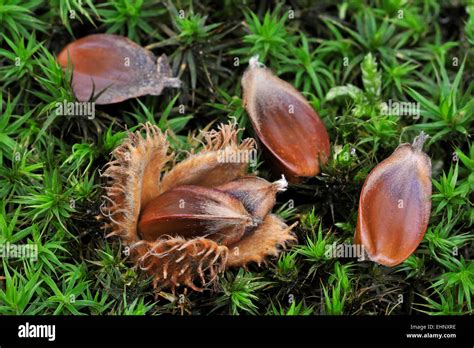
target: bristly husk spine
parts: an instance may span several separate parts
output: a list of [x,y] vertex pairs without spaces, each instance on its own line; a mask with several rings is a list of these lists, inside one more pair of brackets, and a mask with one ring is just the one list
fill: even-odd
[[251,138],[244,139],[239,145],[238,140],[238,133],[243,129],[237,128],[237,123],[232,123],[230,124],[221,124],[218,126],[218,130],[212,130],[208,132],[204,133],[205,144],[204,148],[202,152],[212,151],[216,151],[221,150],[229,146],[237,148],[240,150],[252,150],[255,146],[255,140]]
[[[188,240],[178,237],[167,237],[158,239],[154,242],[142,241],[135,243],[132,247],[132,251],[142,249],[137,253],[140,255],[137,260],[137,264],[139,268],[153,275],[153,285],[156,290],[170,288],[173,290],[181,285],[186,286],[196,291],[202,291],[207,285],[211,283],[217,278],[218,274],[223,272],[226,266],[228,254],[228,248],[217,244],[213,241],[200,237]],[[196,279],[200,281],[200,286],[195,283]]]
[[286,225],[280,218],[272,214],[268,214],[261,225],[250,235],[243,239],[238,243],[229,246],[229,257],[227,263],[228,266],[245,266],[251,263],[255,263],[260,266],[263,263],[265,263],[269,256],[278,256],[281,250],[286,249],[288,245],[294,243],[297,239],[292,230],[297,224],[297,222],[290,226]]

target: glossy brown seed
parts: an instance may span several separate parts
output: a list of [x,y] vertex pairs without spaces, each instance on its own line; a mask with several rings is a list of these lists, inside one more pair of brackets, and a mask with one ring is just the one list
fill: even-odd
[[251,215],[262,221],[272,209],[275,204],[276,196],[277,192],[286,190],[287,182],[284,177],[281,179],[272,183],[264,179],[254,176],[247,176],[224,184],[217,187],[218,190],[228,193],[237,198]]
[[178,236],[186,238],[204,236],[225,245],[239,240],[247,227],[255,224],[254,220],[245,209],[241,202],[230,194],[213,189],[190,185],[188,186],[181,186],[170,190],[160,195],[148,203],[144,208],[139,219],[138,230],[144,240],[153,241],[166,235],[173,236]]
[[431,203],[431,160],[422,150],[423,143],[426,137],[424,133],[415,139],[413,145],[407,144],[400,144],[392,155],[376,166],[369,174],[363,186],[360,198],[356,231],[354,240],[355,244],[362,244],[370,259],[378,263],[388,266],[394,266],[401,263],[413,253],[423,238],[426,231],[430,215]]
[[171,72],[167,58],[164,54],[157,61],[153,53],[143,48],[125,37],[107,34],[96,34],[84,37],[69,44],[58,54],[58,62],[63,68],[67,68],[69,63],[72,65],[73,72],[72,85],[76,98],[80,101],[94,100],[98,104],[109,104],[144,95],[160,95],[164,87],[180,87],[179,79],[171,77]]
[[244,104],[258,137],[270,155],[278,169],[286,176],[290,182],[300,181],[302,178],[314,176],[320,172],[320,164],[326,162],[330,154],[328,134],[323,123],[306,99],[291,85],[277,77],[268,69],[259,65],[256,59],[252,58],[250,65],[244,74],[242,80]]

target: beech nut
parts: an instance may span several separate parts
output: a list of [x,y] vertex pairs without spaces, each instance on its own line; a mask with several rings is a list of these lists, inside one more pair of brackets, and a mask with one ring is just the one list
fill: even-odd
[[399,264],[409,257],[415,250],[423,238],[429,221],[431,206],[431,160],[422,150],[425,134],[423,133],[415,139],[413,144],[400,144],[392,155],[377,165],[369,174],[364,183],[360,197],[357,224],[354,242],[363,245],[371,260],[386,266],[394,266]]
[[227,245],[239,240],[242,236],[247,226],[257,226],[255,222],[239,200],[230,194],[214,189],[188,185],[174,188],[160,195],[147,204],[142,211],[138,227],[141,237],[146,240],[153,241],[164,235],[190,237],[202,235],[215,240],[220,244]]
[[94,34],[79,39],[67,45],[58,55],[58,62],[65,70],[69,65],[73,68],[72,85],[76,99],[82,102],[94,101],[98,104],[108,104],[120,102],[127,99],[149,94],[154,95],[160,95],[164,87],[179,87],[181,83],[179,79],[171,77],[171,72],[166,55],[162,55],[157,60],[152,53],[125,37],[108,34]]
[[250,62],[249,68],[245,71],[242,80],[244,106],[247,111],[256,134],[278,170],[286,176],[291,183],[301,181],[305,178],[317,175],[320,171],[320,164],[326,163],[330,154],[329,138],[324,124],[308,102],[293,86],[277,77],[268,69],[259,64],[255,56]]

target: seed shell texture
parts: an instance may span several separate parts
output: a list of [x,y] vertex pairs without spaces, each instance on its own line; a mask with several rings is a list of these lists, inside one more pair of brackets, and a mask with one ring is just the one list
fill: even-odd
[[246,227],[255,224],[253,219],[238,199],[227,193],[214,189],[190,185],[177,187],[162,194],[151,201],[144,207],[139,221],[138,228],[143,239],[151,241],[166,235],[190,238],[201,236],[206,236],[224,245],[239,240],[243,234]]

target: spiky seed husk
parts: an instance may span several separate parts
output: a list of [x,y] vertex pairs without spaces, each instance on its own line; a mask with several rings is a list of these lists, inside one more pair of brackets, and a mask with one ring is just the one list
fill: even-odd
[[320,172],[320,163],[325,163],[330,155],[328,134],[323,123],[308,102],[293,86],[277,77],[268,69],[262,66],[253,58],[248,69],[244,73],[242,80],[244,104],[256,133],[279,170],[288,177],[289,182],[301,181],[304,177],[312,177]]
[[227,193],[214,189],[189,185],[174,188],[158,196],[143,208],[138,225],[139,232],[143,240],[153,241],[165,235],[189,238],[204,236],[226,246],[241,239],[246,227],[255,225],[254,220],[238,199]]
[[120,102],[127,99],[149,94],[154,95],[160,95],[164,87],[180,87],[180,80],[172,77],[167,57],[163,54],[157,61],[153,54],[125,37],[108,34],[94,34],[79,39],[67,45],[58,56],[58,62],[64,69],[72,65],[73,72],[72,85],[76,98],[80,101],[94,100],[98,104],[108,104]]
[[423,238],[429,221],[431,206],[431,159],[421,150],[425,134],[421,134],[415,141],[413,145],[407,143],[399,145],[392,155],[377,165],[370,173],[366,179],[360,196],[357,226],[354,240],[355,244],[362,244],[371,259],[376,262],[388,266],[394,266],[399,264],[409,257],[416,249]]
[[[214,280],[228,266],[244,266],[250,262],[263,263],[268,256],[277,255],[279,250],[295,239],[290,227],[278,218],[269,214],[261,221],[247,212],[241,202],[238,211],[256,226],[246,226],[245,230],[251,233],[243,234],[231,224],[215,233],[210,233],[206,237],[193,235],[189,237],[163,235],[154,240],[143,240],[138,231],[138,220],[143,208],[160,195],[186,183],[203,184],[202,190],[216,190],[208,186],[221,185],[246,175],[248,163],[222,161],[229,153],[233,159],[236,151],[249,151],[254,149],[254,140],[246,139],[239,144],[237,140],[237,129],[235,124],[221,125],[218,130],[204,133],[205,143],[202,151],[192,155],[182,162],[174,166],[161,181],[161,174],[173,161],[173,155],[168,154],[168,144],[165,136],[158,127],[147,124],[134,133],[129,133],[128,137],[113,153],[113,160],[107,165],[103,175],[108,179],[102,212],[111,222],[105,226],[112,231],[108,236],[116,235],[122,238],[123,243],[132,247],[131,258],[143,269],[154,277],[154,285],[157,290],[167,288],[173,291],[181,284],[196,290],[200,290]],[[282,188],[287,184],[282,180],[272,184],[274,189]],[[218,206],[211,215],[222,216],[222,207]],[[228,193],[217,191],[226,196],[225,200],[239,200]],[[243,194],[241,196],[248,206],[253,207]],[[267,197],[265,211],[271,208]],[[230,251],[233,255],[228,262]],[[232,209],[235,209],[235,204],[231,203]],[[141,135],[144,130],[147,137]]]

